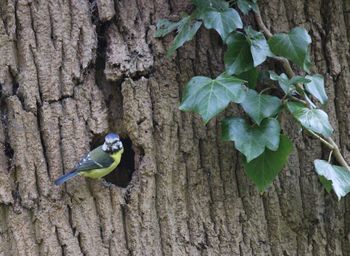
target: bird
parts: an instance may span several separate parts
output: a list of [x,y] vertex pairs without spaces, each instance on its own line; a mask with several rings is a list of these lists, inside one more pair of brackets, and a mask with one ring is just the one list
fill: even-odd
[[90,152],[85,155],[75,166],[71,171],[55,180],[54,183],[57,187],[58,186],[71,179],[79,175],[80,176],[88,177],[94,179],[99,179],[105,176],[114,170],[118,165],[120,163],[121,157],[124,151],[123,144],[118,134],[114,133],[110,133],[105,136],[104,144],[96,148]]

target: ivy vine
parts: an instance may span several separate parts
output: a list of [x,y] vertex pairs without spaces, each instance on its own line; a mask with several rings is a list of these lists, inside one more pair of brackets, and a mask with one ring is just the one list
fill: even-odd
[[[314,165],[322,183],[328,192],[333,189],[339,199],[350,192],[350,169],[337,145],[331,137],[333,132],[327,113],[322,109],[328,100],[322,75],[310,73],[311,62],[309,51],[312,40],[307,31],[301,27],[294,28],[287,33],[272,34],[265,25],[260,14],[257,0],[238,0],[234,1],[216,0],[191,0],[195,8],[191,14],[183,14],[181,19],[176,23],[162,18],[157,24],[156,37],[163,37],[176,30],[176,35],[167,52],[167,56],[172,56],[177,49],[192,39],[202,25],[208,29],[214,29],[220,36],[227,48],[224,57],[225,71],[216,78],[201,76],[194,76],[186,85],[180,107],[184,111],[192,111],[198,113],[206,123],[221,112],[232,102],[240,105],[247,115],[243,117],[228,117],[222,121],[222,138],[229,141],[233,141],[235,147],[243,156],[243,163],[246,174],[255,184],[260,192],[265,191],[282,169],[288,160],[288,156],[292,152],[293,144],[286,134],[282,134],[279,117],[283,111],[289,113],[302,127],[308,133],[321,141],[330,151],[329,160],[315,160]],[[268,57],[279,62],[286,72],[278,74],[274,71],[268,71],[269,86],[258,91],[256,85],[264,72],[257,68],[265,62]],[[232,6],[237,7],[244,16],[253,11],[259,31],[254,30],[251,26],[244,26],[239,13]],[[291,66],[290,61],[298,67],[298,72],[303,75],[296,75]],[[340,166],[331,164],[333,155]],[[272,96],[267,92],[275,92]],[[278,97],[274,95],[283,95]]]

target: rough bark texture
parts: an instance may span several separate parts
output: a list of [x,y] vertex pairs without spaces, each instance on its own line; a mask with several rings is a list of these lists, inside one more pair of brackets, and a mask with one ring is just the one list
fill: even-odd
[[[324,154],[318,141],[299,134],[297,129],[289,119],[284,120],[284,128],[294,140],[295,148],[288,165],[268,191],[261,196],[243,173],[238,157],[231,144],[220,141],[220,129],[218,120],[211,121],[206,127],[197,116],[179,111],[178,106],[183,85],[195,74],[214,75],[222,71],[222,47],[215,33],[203,30],[171,59],[166,59],[164,54],[172,37],[161,40],[153,38],[157,19],[178,15],[190,7],[188,0],[101,0],[94,1],[71,0],[0,0],[0,81],[1,85],[0,160],[0,255],[279,255],[350,255],[350,197],[338,202],[335,196],[324,192],[313,169],[312,161]],[[264,21],[273,32],[287,31],[292,27],[299,25],[306,27],[313,37],[312,54],[316,71],[325,74],[330,102],[328,106],[335,135],[348,162],[350,162],[350,73],[349,69],[350,15],[350,1],[343,0],[261,0],[260,4]],[[108,131],[118,131],[125,138],[130,137],[135,154],[132,179],[126,188],[114,187],[106,188],[98,181],[77,178],[61,187],[54,187],[53,180],[65,172]],[[238,112],[234,107],[229,112]]]

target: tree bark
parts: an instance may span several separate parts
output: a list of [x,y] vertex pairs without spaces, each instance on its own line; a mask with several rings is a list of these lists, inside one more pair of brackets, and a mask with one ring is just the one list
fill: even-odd
[[[314,159],[328,156],[318,141],[301,133],[287,116],[283,121],[283,128],[294,141],[295,147],[287,166],[266,193],[260,194],[244,174],[238,155],[231,143],[221,141],[219,121],[226,115],[240,112],[235,105],[205,126],[197,115],[180,112],[178,108],[182,90],[186,82],[194,75],[214,76],[223,71],[222,55],[224,50],[217,35],[202,29],[193,40],[178,51],[174,58],[166,59],[165,54],[171,40],[171,35],[161,40],[154,38],[155,22],[161,18],[177,18],[182,11],[191,11],[190,0],[1,0],[0,5],[0,82],[1,86],[0,159],[0,255],[273,255],[350,255],[350,201],[349,196],[338,202],[334,194],[327,194],[320,184],[312,164]],[[272,32],[286,32],[294,26],[304,26],[313,38],[312,57],[315,64],[314,71],[325,75],[329,100],[327,107],[337,140],[346,159],[350,164],[350,70],[350,2],[346,0],[260,0],[262,17]],[[108,131],[117,132],[131,142],[129,162],[124,165],[127,180],[122,182],[125,188],[114,186],[106,187],[99,181],[77,178],[60,187],[54,186],[53,180],[70,170],[82,155],[98,144]],[[244,22],[255,24],[251,15]],[[108,179],[116,184],[117,176]]]

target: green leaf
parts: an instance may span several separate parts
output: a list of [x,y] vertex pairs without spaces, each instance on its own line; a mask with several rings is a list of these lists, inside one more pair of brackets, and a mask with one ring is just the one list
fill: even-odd
[[311,42],[311,38],[305,29],[300,27],[295,27],[297,28],[292,29],[288,34],[282,33],[275,35],[269,39],[268,43],[272,52],[277,55],[285,57],[295,63],[309,73],[309,68],[311,64],[309,54],[308,47]]
[[321,183],[324,187],[327,192],[330,193],[332,189],[332,181],[329,180],[324,177],[325,176],[320,175],[319,178]]
[[239,74],[246,71],[250,70],[264,62],[268,56],[273,56],[273,54],[270,50],[266,40],[263,34],[254,30],[250,26],[245,29],[246,36],[242,33],[238,32],[232,33],[229,36],[226,40],[226,44],[228,45],[228,49],[225,54],[224,59],[226,67],[227,72],[231,74]]
[[230,102],[240,103],[244,99],[246,88],[243,84],[244,81],[234,77],[223,74],[215,79],[207,78],[209,77],[199,76],[193,77],[186,86],[183,97],[182,103],[179,110],[188,111],[193,111],[201,115],[206,124],[212,117],[213,117],[225,109]]
[[283,73],[279,75],[272,71],[270,71],[270,79],[276,81],[278,81],[280,87],[281,87],[285,94],[292,94],[296,89],[295,85],[299,83],[301,84],[305,84],[310,82],[312,81],[301,76],[295,76],[291,78],[293,79],[288,79],[287,75]]
[[204,8],[199,10],[196,17],[203,20],[204,26],[208,29],[215,29],[220,35],[223,40],[227,39],[228,34],[234,31],[238,28],[242,28],[243,24],[241,19],[237,11],[231,8],[221,11],[216,10],[211,8],[212,9],[204,9]]
[[252,69],[242,73],[238,74],[237,77],[248,82],[248,87],[251,88],[255,88],[259,77],[259,72],[257,68],[254,68]]
[[175,30],[177,30],[177,34],[172,43],[167,53],[167,57],[169,57],[174,54],[175,51],[185,43],[193,38],[196,33],[200,27],[202,23],[203,22],[197,21],[193,21],[192,17],[188,15],[184,17],[179,21],[175,23],[164,19],[159,21],[157,25],[157,30],[155,34],[156,37],[162,37]]
[[293,102],[289,102],[288,101],[287,106],[289,110],[292,114],[301,124],[305,128],[320,134],[324,135],[325,137],[329,137],[332,135],[333,129],[330,124],[329,121],[328,116],[323,110],[319,109],[310,109],[306,107],[300,103]]
[[324,85],[324,80],[323,76],[322,76],[318,74],[311,76],[307,76],[305,77],[311,81],[311,82],[306,85],[305,88],[308,92],[321,102],[321,104],[325,104],[328,100]]
[[228,48],[224,56],[224,60],[227,73],[232,74],[239,74],[254,68],[254,64],[253,59],[251,55],[250,49],[250,45],[245,35],[239,32],[234,32],[229,35],[226,41]]
[[295,91],[295,86],[292,84],[290,82],[287,75],[284,73],[277,75],[275,72],[271,71],[270,72],[270,79],[274,81],[278,81],[278,83],[281,88],[285,94],[289,94]]
[[259,65],[265,61],[268,56],[273,56],[273,55],[270,50],[269,46],[263,34],[254,30],[253,30],[251,26],[248,26],[245,30],[246,33],[248,38],[251,45],[250,47],[253,60],[254,64],[255,67]]
[[290,82],[290,83],[295,85],[299,83],[300,84],[306,84],[311,82],[312,81],[307,78],[302,76],[294,76],[289,80]]
[[179,23],[182,21],[176,22],[172,22],[166,19],[162,19],[158,21],[156,26],[157,28],[156,32],[155,33],[155,37],[163,37],[168,34],[177,29],[178,29],[179,25]]
[[329,181],[331,181],[333,190],[334,190],[339,200],[343,197],[348,193],[350,192],[350,172],[349,172],[343,167],[329,164],[327,161],[321,160],[315,160],[314,163],[317,174],[322,176]]
[[279,111],[281,104],[281,100],[278,98],[274,96],[259,94],[254,90],[250,89],[248,91],[244,100],[241,104],[246,113],[259,125],[264,118],[270,117],[276,115]]
[[265,191],[268,186],[270,186],[273,181],[277,176],[287,162],[289,154],[293,151],[293,145],[291,141],[285,135],[281,135],[279,147],[278,147],[277,151],[265,150],[265,152],[257,158],[249,162],[244,161],[244,168],[247,175],[254,183],[258,188],[259,192]]
[[167,57],[168,57],[172,56],[176,50],[177,49],[182,46],[185,42],[192,40],[192,39],[200,27],[202,23],[203,22],[197,21],[193,22],[189,20],[189,21],[184,24],[184,25],[179,27],[177,36],[174,39],[169,49],[168,48]]
[[257,1],[255,0],[237,0],[237,5],[240,10],[241,10],[244,15],[247,15],[250,10],[253,10],[254,12],[258,12],[258,8]]
[[226,118],[222,123],[222,138],[225,140],[235,141],[235,148],[245,155],[248,162],[254,159],[263,153],[266,147],[272,150],[277,150],[279,145],[280,139],[280,127],[279,122],[275,119],[270,118],[263,121],[260,126],[249,126],[244,119],[238,118]]

